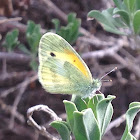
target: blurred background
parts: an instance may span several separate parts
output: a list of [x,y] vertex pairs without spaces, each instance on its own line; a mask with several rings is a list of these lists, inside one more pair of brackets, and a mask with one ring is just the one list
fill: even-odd
[[[105,96],[110,95],[115,95],[116,99],[113,100],[114,114],[112,120],[114,120],[120,117],[126,112],[130,103],[134,101],[140,101],[140,45],[135,43],[136,39],[131,36],[126,36],[112,33],[104,30],[104,26],[94,19],[88,18],[88,13],[92,10],[103,10],[114,6],[113,0],[19,0],[0,0],[0,140],[45,140],[50,138],[41,135],[32,127],[27,124],[27,119],[26,115],[27,109],[35,105],[42,104],[49,106],[53,110],[54,110],[59,117],[66,118],[63,102],[64,99],[70,100],[72,98],[68,95],[53,95],[44,91],[44,90],[38,81],[37,75],[38,65],[38,44],[40,39],[43,34],[49,31],[56,32],[67,40],[81,56],[88,66],[94,78],[99,78],[115,67],[119,67],[116,71],[111,73],[103,79],[112,79],[112,82],[104,82],[101,91]],[[49,115],[43,112],[35,112],[33,116],[37,123],[46,127],[48,132],[55,136],[58,133],[52,128],[48,126],[51,120]],[[120,139],[125,127],[125,120],[119,125],[114,127],[104,136],[104,140],[118,140]],[[134,122],[133,134],[139,139],[140,139],[137,128],[140,130],[140,114],[138,114]],[[129,30],[116,29],[119,31],[122,31],[129,34]]]

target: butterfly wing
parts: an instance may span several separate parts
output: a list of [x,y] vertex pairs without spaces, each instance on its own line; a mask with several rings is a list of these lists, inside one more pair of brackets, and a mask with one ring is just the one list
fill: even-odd
[[53,33],[45,33],[47,34],[43,35],[40,41],[39,48],[39,62],[40,62],[38,75],[39,73],[39,79],[44,88],[48,91],[52,93],[60,93],[73,94],[73,93],[77,94],[81,94],[89,90],[89,86],[91,86],[92,81],[92,77],[90,72],[88,68],[84,62],[74,49],[71,46],[68,42],[58,35]]

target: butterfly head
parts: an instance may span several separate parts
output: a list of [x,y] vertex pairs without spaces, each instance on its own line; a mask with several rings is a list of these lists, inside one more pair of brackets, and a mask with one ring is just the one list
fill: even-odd
[[91,85],[92,93],[91,92],[90,96],[93,96],[96,91],[99,91],[102,85],[102,82],[111,82],[112,80],[111,79],[107,80],[103,80],[103,78],[109,74],[117,69],[117,67],[116,67],[104,75],[99,79],[93,79],[92,86]]
[[89,92],[85,92],[88,94],[85,94],[81,97],[84,98],[91,97],[91,98],[95,95],[96,91],[99,91],[101,87],[102,84],[100,80],[98,79],[93,79],[93,81],[91,85],[89,86],[88,91]]
[[93,87],[96,91],[100,90],[101,86],[102,85],[101,80],[97,79],[94,79],[92,85],[93,83]]

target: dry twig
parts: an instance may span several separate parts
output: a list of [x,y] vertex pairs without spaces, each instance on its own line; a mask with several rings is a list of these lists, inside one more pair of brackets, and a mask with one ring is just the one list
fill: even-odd
[[[3,111],[4,109],[4,111],[9,113],[12,114],[12,106],[8,105],[5,104],[4,101],[3,102],[0,98],[0,105]],[[15,116],[21,123],[25,123],[25,120],[23,115],[16,111],[15,112]]]
[[6,19],[8,18],[2,19],[0,20],[0,24],[4,24],[3,23],[5,24],[6,22],[17,21],[21,21],[23,19],[20,17],[15,17],[17,18],[12,18]]
[[19,89],[19,93],[16,98],[12,107],[11,112],[11,117],[9,125],[9,128],[13,128],[14,125],[15,115],[17,111],[17,107],[23,94],[26,89],[26,88],[28,85],[30,83],[36,80],[37,79],[37,75],[36,75],[32,77],[24,80],[18,87]]
[[23,54],[14,53],[12,52],[13,53],[4,52],[0,52],[0,60],[6,59],[6,62],[14,62],[16,64],[20,64],[24,65],[25,64],[29,64],[30,60],[31,62],[31,57],[28,56]]
[[18,83],[22,81],[26,76],[30,74],[30,72],[24,71],[20,72],[12,72],[5,74],[2,73],[0,76],[0,85],[2,86],[4,86],[7,85],[5,86],[9,85],[7,86],[12,85],[13,81],[15,82],[13,83]]
[[9,89],[4,92],[1,93],[1,97],[5,97],[10,93],[18,89],[19,89],[19,93],[16,98],[12,107],[11,106],[10,114],[11,112],[11,117],[9,125],[9,128],[13,128],[14,124],[15,117],[17,116],[17,107],[24,92],[29,84],[34,81],[38,79],[36,78],[39,76],[35,75],[31,77],[27,79],[26,79],[21,83],[19,84],[15,87],[13,87]]
[[38,125],[32,117],[34,111],[43,111],[49,114],[52,119],[53,120],[57,120],[61,121],[62,119],[57,116],[56,113],[47,106],[45,105],[38,105],[34,106],[28,109],[27,112],[28,124],[32,126],[40,132],[40,134],[41,134],[50,139],[51,140],[59,140],[56,138],[48,132],[47,132],[45,127]]
[[37,80],[38,77],[37,74],[35,75],[34,76],[27,79],[21,83],[17,85],[14,87],[10,88],[7,90],[3,91],[0,95],[0,97],[4,98],[12,92],[25,86],[28,85],[32,82],[36,80]]
[[123,123],[125,120],[125,114],[122,115],[118,118],[112,121],[109,125],[106,130],[106,133],[111,130],[111,129],[115,127],[119,127],[121,123]]
[[105,56],[112,56],[113,55],[118,51],[124,46],[123,43],[124,45],[123,40],[118,40],[118,44],[117,42],[116,45],[113,46],[113,47],[101,50],[97,51],[90,52],[82,54],[82,57],[85,59],[94,57],[95,58],[103,58]]
[[[83,36],[84,37],[80,37],[79,36],[78,41],[83,42],[87,42],[85,43],[91,44],[97,47],[108,46],[113,46],[114,44],[115,39],[114,41],[114,39],[108,42],[106,41],[102,41],[96,38],[93,39],[93,36],[92,38]],[[109,40],[110,40],[110,39],[109,38]]]
[[[18,28],[21,32],[25,32],[27,27],[27,26],[23,24],[18,22],[19,21],[10,21],[8,22],[7,22],[3,24],[1,24],[1,28],[0,29],[6,30],[8,28],[9,29]],[[0,21],[3,20],[7,20],[7,18],[5,17],[0,17]],[[45,29],[41,29],[41,33],[45,33],[47,31]]]
[[18,95],[17,95],[12,107],[11,114],[11,116],[9,124],[9,128],[12,129],[14,127],[15,113],[17,109],[17,107],[19,103],[22,96],[26,89],[28,84],[24,82],[23,82],[19,91]]
[[131,61],[133,60],[128,59],[126,60],[118,54],[117,53],[113,53],[115,54],[111,56],[114,58],[121,64],[127,68],[132,72],[135,73],[136,76],[140,78],[140,67],[133,62]]

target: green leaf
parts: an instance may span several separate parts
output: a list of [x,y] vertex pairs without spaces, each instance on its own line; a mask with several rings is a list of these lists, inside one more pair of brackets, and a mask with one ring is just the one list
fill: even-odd
[[27,25],[26,36],[28,42],[31,52],[35,55],[37,55],[39,42],[41,37],[40,29],[40,25],[36,24],[32,21],[28,21]]
[[3,45],[6,47],[9,52],[12,51],[13,51],[13,50],[19,43],[18,39],[19,31],[18,29],[16,29],[12,30],[12,31],[7,33],[6,36],[5,41]]
[[126,122],[128,127],[128,131],[131,131],[133,125],[133,121],[136,115],[140,110],[140,102],[138,106],[138,104],[139,103],[135,104],[135,107],[133,103],[133,105],[130,105],[130,107],[127,112],[126,115]]
[[135,34],[140,34],[140,10],[139,10],[137,11],[136,12],[134,15],[133,24],[133,26]]
[[138,140],[130,133],[128,133],[125,140]]
[[102,135],[104,134],[105,130],[106,129],[108,125],[111,120],[113,113],[113,108],[111,102],[115,97],[116,96],[113,96],[109,95],[108,97],[102,100],[98,103],[96,108],[97,112],[97,118],[99,125],[100,130]]
[[88,17],[97,19],[100,23],[101,21],[101,24],[112,26],[113,26],[106,18],[102,13],[96,10],[93,10],[88,13]]
[[35,71],[37,71],[38,67],[38,65],[35,59],[33,58],[30,63],[30,67]]
[[113,22],[113,23],[111,22],[110,21],[110,20],[109,21],[110,17],[109,15],[109,20],[107,17],[106,19],[107,15],[105,15],[102,13],[96,10],[93,10],[88,13],[88,17],[92,18],[96,18],[94,19],[98,20],[99,23],[103,26],[104,30],[105,30],[112,33],[123,35],[124,35],[126,34],[122,32],[117,29],[114,24],[113,25],[114,22],[112,17],[112,19],[111,19]]
[[79,28],[81,24],[81,20],[79,19],[76,20],[72,23],[71,28],[69,34],[69,40],[71,43],[72,44],[75,42],[79,35]]
[[[82,100],[80,96],[78,96],[73,95],[72,101],[73,101],[76,106],[76,109],[77,107],[78,111],[83,111],[81,110],[87,109],[87,105],[85,101],[83,99]],[[75,96],[75,98],[73,97]]]
[[60,35],[61,36],[71,44],[73,44],[75,42],[79,35],[79,28],[81,24],[81,20],[77,18],[76,19],[76,14],[74,13],[70,13],[67,18],[68,24],[65,26],[58,27],[60,26],[60,24],[59,20],[54,19],[53,22],[55,25],[55,27],[56,33]]
[[33,21],[29,20],[27,24],[26,36],[28,37],[28,36],[32,35],[33,32],[35,27],[35,23]]
[[118,30],[116,27],[121,27],[122,24],[121,24],[114,19],[116,18],[113,18],[113,14],[114,8],[110,8],[106,10],[101,11],[103,12],[102,13],[106,18],[112,25],[112,27],[117,29]]
[[86,103],[87,105],[90,100],[90,97],[86,97],[88,98],[83,98],[83,99]]
[[76,105],[72,102],[70,101],[64,100],[63,103],[65,104],[65,108],[67,116],[67,121],[70,126],[72,133],[73,131],[74,125],[74,121],[73,112],[76,111],[77,111]]
[[67,122],[61,121],[53,121],[50,125],[55,128],[60,135],[62,139],[63,140],[70,140],[70,131],[67,124],[65,123]]
[[121,17],[115,17],[116,22],[118,22],[120,26],[120,28],[128,28],[128,25],[123,21]]
[[116,28],[111,28],[111,27],[107,25],[103,25],[104,30],[109,31],[107,32],[114,33],[120,35],[127,35],[125,33],[120,31]]
[[113,0],[116,6],[120,9],[122,9],[122,1],[120,0]]
[[126,25],[130,26],[130,20],[128,12],[127,12],[124,10],[120,10],[117,8],[115,8],[113,12],[115,14],[119,14],[122,19]]
[[24,44],[21,44],[17,47],[26,54],[30,55],[31,53],[26,47]]
[[138,0],[136,0],[136,10],[140,10],[140,1]]
[[[104,94],[96,94],[95,96],[97,99],[96,100],[98,100],[98,102],[104,99],[105,98]],[[94,102],[95,100],[95,99],[94,97]]]
[[127,140],[128,135],[129,135],[133,125],[133,121],[136,115],[140,110],[140,102],[135,102],[131,103],[127,112],[126,113],[126,125],[125,130],[121,139],[122,140]]
[[57,19],[52,19],[52,23],[54,24],[56,33],[58,34],[59,33],[60,25],[60,21]]
[[132,102],[131,104],[130,102],[129,108],[135,107],[140,105],[140,102]]
[[40,26],[39,24],[35,24],[34,22],[29,20],[27,24],[26,34],[26,38],[29,46],[29,50],[27,49],[25,48],[27,47],[20,46],[20,49],[26,53],[26,54],[30,55],[31,59],[30,65],[32,69],[36,71],[38,66],[37,61],[36,63],[36,59],[38,51],[39,42],[41,37]]
[[74,42],[75,42],[79,35],[79,28],[81,24],[81,20],[76,18],[76,14],[75,13],[71,13],[68,15],[68,19],[67,19],[69,24],[66,26],[69,26],[69,30],[68,37],[67,36],[69,43],[70,41],[72,45]]
[[96,119],[91,109],[89,109],[91,108],[87,109],[81,112],[75,111],[74,114],[74,135],[76,140],[101,140],[101,137],[99,127]]
[[67,19],[69,24],[70,23],[71,23],[75,21],[76,19],[76,14],[74,13],[70,13],[70,15],[69,13]]
[[97,116],[96,112],[96,108],[97,102],[94,102],[94,98],[91,98],[88,103],[88,108],[91,108],[95,116],[95,118],[97,118],[96,115]]
[[136,0],[124,0],[124,2],[129,11],[132,12],[134,11]]
[[89,100],[88,104],[88,108],[91,108],[94,114],[96,119],[97,119],[97,113],[96,109],[98,102],[105,98],[103,94],[96,94],[94,97]]
[[59,33],[60,37],[61,36],[70,43],[69,36],[69,34],[72,24],[68,24],[68,25],[64,27],[64,26],[61,27]]

